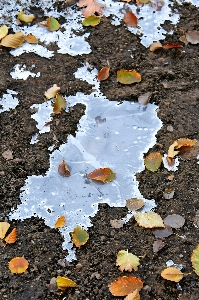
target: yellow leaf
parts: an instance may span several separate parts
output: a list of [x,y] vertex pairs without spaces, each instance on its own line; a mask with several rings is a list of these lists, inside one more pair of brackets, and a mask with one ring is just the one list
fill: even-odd
[[27,23],[32,22],[35,17],[34,15],[27,15],[22,11],[18,14],[18,18],[19,20]]
[[128,252],[128,251],[122,250],[118,252],[116,263],[116,266],[119,266],[119,270],[123,272],[125,270],[131,272],[133,268],[136,271],[139,264],[139,259],[136,255],[132,255],[134,254]]
[[10,226],[11,225],[7,222],[0,222],[0,239],[3,239],[5,236]]
[[0,28],[0,40],[5,37],[8,33],[8,27],[6,25],[2,25]]
[[60,228],[64,226],[66,222],[66,220],[65,216],[60,216],[57,220],[55,224],[55,228]]
[[164,228],[166,226],[164,226],[162,218],[156,213],[154,212],[150,212],[146,213],[138,213],[134,216],[135,218],[135,219],[140,226],[147,228],[162,227]]
[[183,277],[183,273],[178,269],[174,267],[170,267],[165,269],[161,272],[161,276],[165,279],[176,282],[179,282]]
[[192,265],[196,274],[199,276],[199,244],[194,250],[191,256],[191,259]]
[[24,37],[25,41],[31,44],[37,44],[38,42],[37,38],[33,35],[32,34],[28,34],[28,35]]
[[77,284],[73,281],[67,277],[63,276],[62,278],[62,276],[58,276],[56,279],[56,283],[58,287],[58,289],[64,290],[68,288],[69,287],[77,287]]
[[137,289],[132,293],[131,293],[124,298],[124,300],[140,300],[140,296],[138,290]]
[[15,243],[17,238],[17,232],[15,227],[11,232],[5,239],[6,243],[8,244]]
[[51,17],[50,17],[46,20],[47,22],[47,26],[50,31],[56,31],[60,28],[60,24],[59,23],[55,18]]
[[86,244],[86,242],[87,242],[89,238],[89,234],[85,230],[78,226],[76,226],[76,227],[72,233],[72,240],[76,247],[80,247],[82,245]]
[[159,168],[162,162],[162,155],[158,152],[152,152],[148,155],[147,155],[144,161],[144,165],[145,165],[147,169],[153,172],[157,171]]
[[11,259],[9,263],[9,268],[12,273],[17,273],[19,274],[24,273],[27,269],[29,264],[27,260],[23,257],[16,257],[12,259]]
[[[186,138],[181,138],[176,140],[175,140],[169,148],[168,153],[168,157],[173,158],[179,153],[181,149],[181,148],[185,148],[194,146],[197,142],[197,140],[193,140]],[[175,151],[177,150],[175,149],[180,149],[180,150]]]
[[60,91],[60,87],[57,86],[57,84],[54,84],[52,87],[47,90],[44,94],[47,99],[49,99],[54,98],[59,91]]
[[140,82],[141,80],[141,75],[137,72],[134,70],[118,70],[117,73],[117,79],[120,83],[125,84],[131,84],[136,82]]
[[56,114],[60,114],[62,110],[66,107],[66,101],[64,97],[61,96],[63,95],[57,94],[56,93],[56,98],[54,103],[53,112]]
[[24,40],[24,36],[22,32],[18,32],[14,34],[10,34],[4,37],[1,41],[1,45],[5,47],[16,48],[17,48],[23,44]]

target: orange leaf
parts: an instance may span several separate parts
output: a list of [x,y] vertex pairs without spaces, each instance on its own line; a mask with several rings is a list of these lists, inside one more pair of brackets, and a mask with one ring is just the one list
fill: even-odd
[[141,279],[133,277],[134,276],[123,276],[114,281],[113,283],[109,285],[109,289],[113,296],[125,296],[129,294],[134,292],[137,289],[139,291],[141,290],[143,286],[143,281],[142,283]]
[[0,239],[3,239],[5,236],[10,226],[11,225],[7,222],[0,222]]
[[11,259],[9,263],[9,268],[12,273],[17,273],[19,274],[24,273],[27,269],[29,264],[27,260],[23,257],[16,257],[12,259]]
[[160,166],[162,162],[162,155],[158,152],[152,152],[148,155],[147,155],[144,161],[144,165],[145,165],[147,169],[153,172],[157,171]]
[[62,278],[62,276],[58,276],[56,279],[56,283],[58,287],[58,289],[65,290],[69,287],[77,287],[77,284],[73,281],[67,277],[63,276]]
[[141,75],[137,72],[134,70],[118,70],[117,73],[117,79],[120,83],[125,84],[131,84],[136,82],[140,82],[141,80]]
[[54,227],[56,228],[60,228],[64,226],[66,222],[66,220],[65,216],[60,216],[57,220]]
[[179,149],[183,147],[190,147],[194,146],[197,142],[197,140],[193,140],[186,138],[181,138],[179,139],[174,141],[170,147],[169,146],[168,154],[168,158],[172,158],[178,154],[180,150],[178,151],[174,151],[177,149]]
[[132,13],[134,12],[129,12],[125,14],[123,19],[126,25],[130,27],[136,27],[138,23],[138,21],[137,17]]
[[24,40],[24,36],[22,32],[18,32],[14,34],[10,34],[4,37],[1,41],[1,45],[5,47],[16,48],[17,48],[23,44]]
[[97,79],[100,81],[106,80],[109,76],[109,74],[110,68],[104,67],[103,67],[99,72],[97,76]]
[[85,230],[78,226],[76,226],[76,227],[72,233],[72,240],[76,247],[80,247],[80,246],[85,244],[88,240],[89,239],[89,235],[86,230]]
[[85,17],[88,17],[95,14],[96,13],[98,13],[100,15],[102,14],[103,10],[105,7],[105,5],[94,0],[79,0],[78,6],[81,7],[85,7],[87,8],[82,11],[82,12]]
[[24,37],[25,41],[31,44],[37,44],[38,42],[37,38],[33,35],[32,34],[28,34],[28,35]]
[[15,243],[17,238],[17,232],[15,227],[11,232],[5,239],[6,243],[11,244],[11,243]]
[[87,175],[87,176],[89,179],[101,181],[105,183],[112,181],[115,177],[116,173],[115,173],[109,168],[98,168],[100,169],[96,169]]
[[183,273],[178,269],[174,267],[169,267],[165,269],[161,272],[161,276],[165,279],[176,282],[179,282],[183,277]]
[[56,98],[54,103],[53,112],[56,114],[60,114],[62,110],[66,107],[66,102],[65,98],[60,95],[61,94],[56,94]]
[[58,167],[58,171],[62,176],[69,177],[70,175],[70,171],[67,165],[64,160],[63,160]]
[[167,49],[178,48],[182,48],[184,47],[180,44],[174,43],[168,43],[162,46],[164,47],[162,48]]

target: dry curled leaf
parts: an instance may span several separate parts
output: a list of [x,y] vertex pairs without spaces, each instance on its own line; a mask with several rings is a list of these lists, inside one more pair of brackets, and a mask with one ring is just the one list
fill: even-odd
[[17,232],[16,228],[14,228],[9,235],[5,238],[5,242],[8,244],[11,244],[16,242],[17,236]]
[[69,168],[64,160],[63,160],[58,167],[58,171],[62,176],[69,177],[70,176],[70,172]]
[[133,254],[128,252],[128,250],[122,250],[118,252],[116,263],[116,266],[119,266],[119,270],[123,272],[124,270],[127,271],[132,272],[132,270],[137,270],[139,263],[139,257]]
[[110,68],[106,67],[104,67],[98,72],[97,79],[100,81],[106,80],[109,76],[109,74]]
[[60,94],[56,94],[56,96],[53,108],[53,112],[56,114],[60,114],[62,110],[66,107],[66,99]]
[[162,155],[158,152],[152,152],[148,155],[147,155],[144,161],[144,165],[145,165],[147,169],[153,172],[157,171],[161,165],[162,161]]
[[60,216],[57,220],[54,227],[56,228],[60,228],[64,226],[66,224],[66,220],[65,216]]
[[126,201],[126,206],[129,210],[133,211],[137,210],[141,208],[145,205],[145,203],[142,199],[136,198],[132,198],[127,200]]
[[174,267],[169,267],[165,269],[161,272],[161,276],[165,279],[176,282],[179,282],[183,277],[183,273],[178,269]]
[[86,230],[85,230],[78,226],[76,226],[76,227],[72,233],[72,240],[76,247],[79,247],[83,245],[88,241],[89,237],[89,235]]
[[154,212],[149,212],[147,213],[138,213],[134,216],[135,218],[135,219],[139,225],[140,226],[147,228],[162,227],[164,228],[166,226],[164,226],[162,218],[156,213]]
[[115,178],[116,174],[117,173],[115,173],[109,168],[98,168],[100,169],[96,169],[87,175],[88,178],[94,180],[101,181],[105,183],[107,183],[111,181]]
[[82,8],[82,7],[86,7],[86,8],[82,10],[82,13],[86,18],[95,14],[96,13],[100,15],[102,14],[104,9],[105,9],[105,5],[94,0],[79,0],[78,6]]
[[162,48],[162,44],[158,41],[154,42],[150,45],[150,51],[154,52],[155,50],[160,49]]
[[[174,158],[179,152],[179,151],[183,149],[183,150],[187,150],[185,149],[193,146],[197,143],[197,140],[193,140],[186,138],[181,138],[176,140],[175,140],[169,148],[168,153],[168,157],[170,158]],[[179,148],[180,150],[178,150]]]
[[124,296],[128,295],[136,290],[140,291],[141,290],[143,286],[143,281],[142,283],[141,279],[131,276],[123,276],[114,281],[113,283],[109,285],[109,289],[113,296]]
[[32,22],[34,20],[35,16],[33,15],[27,15],[22,11],[18,14],[18,18],[21,22],[22,21],[26,23]]
[[7,222],[0,222],[0,239],[3,239],[5,236],[10,226],[11,225]]
[[77,284],[72,280],[67,277],[63,276],[59,276],[56,278],[56,282],[58,289],[65,290],[69,287],[77,287]]
[[124,17],[123,19],[125,24],[130,27],[136,27],[138,23],[138,20],[136,16],[135,16],[133,12],[127,12],[124,16]]
[[12,273],[17,273],[19,274],[24,273],[27,269],[29,264],[27,260],[23,257],[16,257],[12,259],[11,259],[9,263],[9,268]]
[[168,44],[164,44],[163,47],[165,49],[182,48],[184,47],[180,44],[176,43],[166,43]]
[[14,34],[10,34],[4,37],[1,41],[1,46],[13,48],[17,48],[21,46],[23,44],[24,40],[24,34],[22,32],[18,32]]
[[60,87],[57,86],[57,84],[54,84],[52,87],[47,90],[44,94],[47,99],[49,99],[54,98],[59,91],[60,91]]

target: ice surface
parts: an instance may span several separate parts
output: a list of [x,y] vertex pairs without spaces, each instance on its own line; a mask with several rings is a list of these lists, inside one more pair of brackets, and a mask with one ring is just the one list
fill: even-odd
[[8,88],[7,93],[8,94],[4,94],[2,98],[0,98],[0,113],[6,111],[11,110],[9,109],[14,109],[19,103],[18,99],[14,96],[12,95],[17,95],[18,93],[16,91],[10,90]]
[[[18,64],[14,66],[14,71],[13,71],[9,74],[11,75],[13,79],[21,79],[25,80],[30,76],[34,78],[34,77],[38,77],[40,76],[40,72],[36,73],[31,72],[30,70],[26,70],[26,67],[27,66]],[[34,68],[34,64],[30,69]]]

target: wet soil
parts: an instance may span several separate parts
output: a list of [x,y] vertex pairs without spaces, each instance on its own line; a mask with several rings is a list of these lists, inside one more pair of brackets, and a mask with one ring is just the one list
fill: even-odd
[[[58,54],[49,60],[33,54],[24,54],[19,57],[13,57],[6,48],[0,49],[0,97],[10,88],[18,92],[19,105],[14,109],[0,114],[0,134],[1,138],[0,161],[0,221],[6,221],[9,212],[20,203],[19,194],[27,176],[45,174],[49,166],[49,147],[57,139],[57,149],[66,139],[69,134],[75,135],[78,123],[85,110],[84,105],[78,104],[59,115],[54,116],[49,132],[41,135],[37,144],[30,145],[31,137],[37,132],[36,123],[31,117],[30,105],[44,102],[44,91],[55,83],[61,87],[61,92],[66,95],[74,95],[78,90],[88,94],[93,89],[90,85],[75,78],[74,73],[83,63],[88,62],[99,70],[104,66],[111,65],[111,76],[101,84],[101,91],[111,100],[137,101],[138,96],[149,91],[154,93],[149,101],[159,105],[158,115],[164,124],[157,135],[157,144],[148,152],[157,151],[163,154],[167,152],[169,145],[176,139],[183,137],[199,140],[199,46],[189,44],[182,49],[159,50],[153,53],[139,43],[139,38],[128,31],[123,24],[116,27],[111,25],[109,18],[103,18],[101,24],[94,28],[87,28],[90,33],[88,40],[92,50],[91,54],[74,57]],[[119,230],[111,227],[110,220],[123,218],[127,212],[127,208],[111,208],[106,204],[100,204],[98,213],[92,220],[93,226],[88,230],[90,237],[86,245],[76,250],[77,261],[69,263],[63,261],[68,252],[62,250],[63,239],[58,230],[47,227],[43,220],[33,217],[24,221],[11,221],[11,229],[17,227],[18,237],[16,244],[5,246],[0,242],[0,298],[16,300],[21,299],[72,299],[118,299],[122,297],[112,297],[107,285],[122,275],[129,275],[128,272],[121,273],[115,265],[116,257],[119,250],[127,250],[141,257],[141,263],[137,271],[129,274],[143,279],[144,287],[141,292],[141,299],[169,300],[174,299],[198,299],[199,277],[193,272],[190,257],[199,240],[199,230],[195,225],[196,214],[199,209],[198,173],[199,167],[196,157],[199,152],[196,150],[187,154],[180,159],[179,169],[175,172],[170,172],[162,166],[156,173],[145,170],[137,175],[140,190],[145,198],[155,199],[157,206],[155,210],[163,218],[170,214],[179,214],[185,218],[185,225],[164,240],[165,246],[157,253],[153,252],[154,235],[152,230],[139,227],[133,218]],[[175,7],[181,16],[180,21],[176,27],[166,21],[163,27],[173,30],[173,34],[165,36],[164,42],[177,42],[185,30],[199,30],[199,10],[188,3],[178,7],[176,3]],[[179,284],[164,280],[160,275],[169,259],[184,266],[182,270],[186,274]],[[136,69],[142,76],[142,82],[124,87],[116,81],[116,73],[117,69]],[[25,81],[12,79],[10,73],[17,63],[24,64],[28,67],[35,63],[34,72],[42,72],[39,78],[29,78]],[[29,262],[29,269],[23,275],[12,275],[8,268],[8,262],[14,257],[23,255]],[[59,275],[66,275],[78,284],[78,289],[70,288],[64,292],[57,291],[49,281]],[[163,196],[164,189],[175,189],[174,199],[165,200]],[[7,150],[12,150],[13,159],[5,159],[1,154]],[[173,181],[167,177],[174,174]],[[53,45],[48,49],[53,49],[57,47]]]

